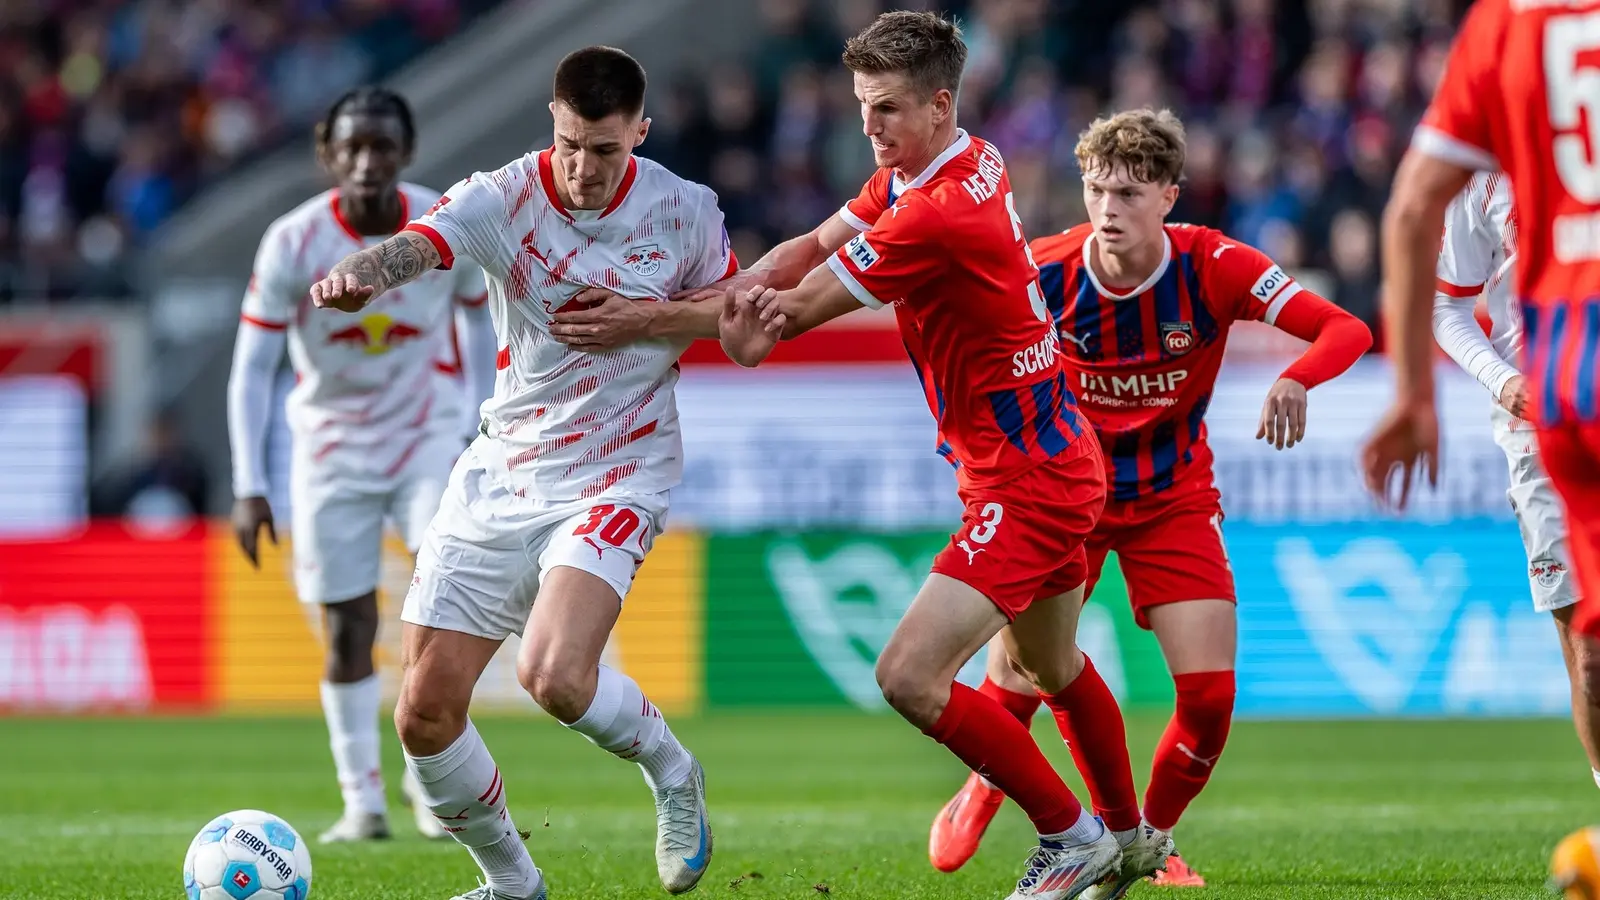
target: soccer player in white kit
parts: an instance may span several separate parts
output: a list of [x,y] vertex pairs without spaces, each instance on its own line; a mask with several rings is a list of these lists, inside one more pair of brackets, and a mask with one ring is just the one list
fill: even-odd
[[[1517,228],[1509,180],[1502,173],[1477,173],[1448,206],[1440,258],[1437,265],[1433,329],[1438,344],[1463,368],[1488,390],[1495,401],[1490,410],[1495,439],[1507,457],[1510,473],[1508,497],[1517,520],[1528,560],[1530,586],[1535,611],[1552,612],[1572,687],[1573,718],[1580,740],[1589,758],[1596,784],[1600,779],[1600,710],[1585,697],[1578,660],[1584,641],[1570,627],[1578,596],[1576,579],[1571,575],[1562,502],[1541,465],[1533,426],[1522,418],[1529,402],[1524,377],[1515,365],[1523,346],[1523,322],[1513,289]],[[1480,294],[1488,306],[1491,328],[1486,336],[1475,317],[1473,309]]]
[[[556,68],[553,93],[554,145],[458,183],[426,214],[383,244],[348,257],[311,291],[317,306],[359,310],[397,287],[469,259],[485,269],[498,344],[496,394],[483,408],[482,433],[456,465],[438,515],[428,530],[402,616],[405,675],[395,719],[407,761],[435,815],[479,863],[487,883],[456,900],[524,900],[546,896],[545,884],[509,816],[501,773],[467,715],[474,684],[497,649],[512,632],[524,635],[516,665],[520,684],[553,716],[615,756],[638,763],[656,799],[658,875],[673,894],[697,885],[712,855],[702,770],[632,679],[599,663],[635,573],[663,525],[668,491],[681,480],[682,448],[673,394],[679,356],[694,334],[663,327],[654,338],[602,354],[577,351],[551,337],[552,316],[601,294],[666,301],[672,293],[717,282],[737,269],[714,193],[631,153],[646,137],[644,69],[614,47],[590,47],[570,53]],[[702,317],[680,317],[692,332]]]
[[[481,272],[471,266],[431,274],[356,315],[312,309],[308,288],[354,249],[376,245],[438,199],[438,192],[397,180],[415,146],[412,115],[403,97],[367,86],[339,98],[315,132],[318,159],[339,186],[307,201],[269,226],[261,243],[243,306],[229,388],[229,424],[235,497],[233,521],[239,544],[254,565],[261,528],[275,539],[265,458],[275,378],[286,344],[298,379],[286,406],[293,445],[290,483],[295,587],[302,602],[322,605],[327,652],[321,695],[344,806],[344,816],[320,837],[325,843],[389,837],[378,728],[380,685],[372,655],[379,622],[377,594],[386,518],[414,553],[440,500],[453,463],[467,443],[469,413],[492,391],[492,335]],[[457,311],[463,320],[468,389],[451,373]],[[430,811],[414,803],[419,831],[436,838],[445,834]]]

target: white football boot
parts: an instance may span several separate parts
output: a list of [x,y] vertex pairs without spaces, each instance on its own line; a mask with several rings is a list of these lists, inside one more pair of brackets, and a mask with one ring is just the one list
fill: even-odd
[[659,791],[655,795],[658,833],[656,847],[658,874],[663,885],[670,893],[679,894],[694,888],[707,870],[712,853],[712,838],[706,805],[704,772],[699,762],[693,759],[689,778],[679,786]]
[[342,843],[390,839],[391,833],[386,815],[382,813],[366,813],[347,811],[337,822],[319,836],[319,842],[323,844]]
[[1085,900],[1121,900],[1134,884],[1166,868],[1168,859],[1174,851],[1174,842],[1170,835],[1141,822],[1131,841],[1122,848],[1122,860],[1120,870],[1115,879],[1104,884],[1094,886],[1084,893]]
[[1120,869],[1122,854],[1120,846],[1111,831],[1105,830],[1099,838],[1086,844],[1069,845],[1051,841],[1041,841],[1028,857],[1025,873],[1008,900],[1068,900],[1078,897],[1091,887],[1116,875]]
[[409,766],[405,766],[401,786],[403,803],[411,809],[416,828],[423,837],[429,839],[441,839],[449,837],[449,833],[432,813],[431,809],[421,798],[420,788]]
[[535,869],[539,877],[539,887],[532,896],[524,898],[518,898],[508,894],[498,892],[488,885],[483,884],[465,894],[459,895],[450,900],[547,900],[548,894],[541,870]]

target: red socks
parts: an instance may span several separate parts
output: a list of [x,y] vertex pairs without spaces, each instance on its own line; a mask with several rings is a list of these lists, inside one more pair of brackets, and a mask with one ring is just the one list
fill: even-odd
[[1149,825],[1170,832],[1194,797],[1203,789],[1224,746],[1229,732],[1235,696],[1235,674],[1232,670],[1176,675],[1174,679],[1177,696],[1175,713],[1158,744],[1145,801],[1144,816]]
[[979,693],[994,700],[1026,727],[1030,726],[1033,718],[1042,703],[1041,697],[1031,691],[1026,694],[1015,693],[996,684],[987,675],[978,689]]
[[1088,788],[1096,812],[1110,831],[1125,831],[1138,827],[1141,814],[1131,772],[1124,721],[1114,696],[1086,655],[1082,673],[1063,690],[1053,696],[1043,696],[1043,702],[1050,707],[1062,736],[1071,751],[1074,761]]
[[939,719],[926,733],[949,749],[973,770],[991,781],[1025,810],[1040,834],[1058,834],[1072,828],[1082,814],[1082,806],[1050,764],[1016,716],[994,700],[959,683],[952,683],[950,699]]

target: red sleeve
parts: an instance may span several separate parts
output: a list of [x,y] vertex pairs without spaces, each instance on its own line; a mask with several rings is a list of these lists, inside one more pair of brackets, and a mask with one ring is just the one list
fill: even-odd
[[1497,122],[1504,122],[1504,99],[1498,81],[1510,12],[1508,0],[1479,0],[1468,12],[1455,39],[1443,75],[1433,99],[1413,137],[1411,146],[1421,153],[1469,169],[1498,170],[1496,146]]
[[866,306],[877,308],[886,303],[905,298],[943,272],[950,256],[942,246],[945,229],[943,217],[937,208],[919,192],[912,192],[899,201],[892,212],[882,217],[870,231],[857,235],[827,259],[827,265],[858,300]]
[[1311,346],[1282,373],[1281,377],[1291,379],[1310,389],[1343,373],[1371,348],[1374,338],[1367,326],[1354,316],[1329,301],[1303,289],[1292,301],[1284,305],[1276,317],[1275,326],[1293,336],[1310,342]]
[[869,231],[889,205],[889,196],[894,170],[880,167],[866,183],[857,197],[847,202],[839,211],[839,216],[859,232]]
[[1261,321],[1275,325],[1278,313],[1289,300],[1302,291],[1301,286],[1261,251],[1247,244],[1233,240],[1217,231],[1197,242],[1197,251],[1204,261],[1202,275],[1207,283],[1208,294],[1219,299],[1225,308],[1220,311],[1234,320]]

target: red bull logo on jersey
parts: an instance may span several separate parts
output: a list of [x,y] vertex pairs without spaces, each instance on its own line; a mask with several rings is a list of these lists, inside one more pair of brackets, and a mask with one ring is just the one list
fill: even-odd
[[1541,557],[1530,562],[1529,569],[1529,578],[1545,589],[1553,588],[1561,582],[1566,575],[1567,567],[1564,563],[1550,557]]
[[624,257],[623,262],[636,274],[642,277],[649,277],[654,275],[660,270],[662,263],[669,259],[669,255],[656,244],[644,244],[632,246]]
[[380,355],[401,344],[422,337],[423,333],[419,328],[396,320],[384,313],[374,313],[363,317],[354,325],[331,332],[327,337],[328,343],[358,348],[368,355]]

